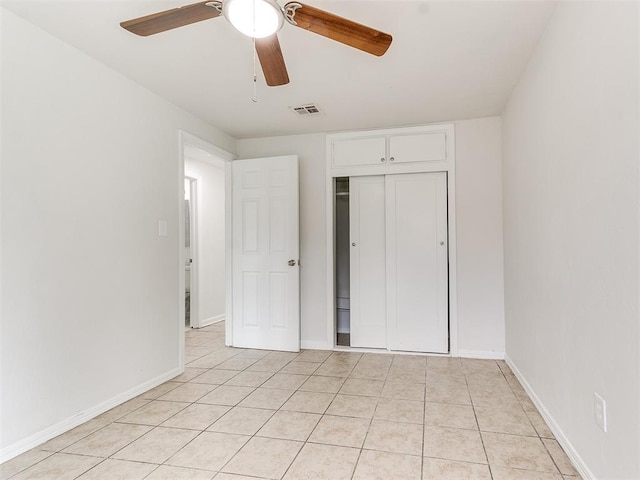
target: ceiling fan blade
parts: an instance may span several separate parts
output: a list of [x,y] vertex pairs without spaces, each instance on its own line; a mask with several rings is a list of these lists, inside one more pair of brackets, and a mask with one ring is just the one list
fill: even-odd
[[297,26],[304,29],[358,49],[377,56],[382,56],[388,49],[392,41],[392,36],[388,34],[360,24],[322,10],[297,2],[289,2],[283,7],[286,12],[291,4],[294,9],[296,4],[301,5],[295,12],[293,19]]
[[255,45],[257,54],[268,86],[281,86],[289,83],[289,78],[283,56],[278,39],[277,33],[265,38],[255,39]]
[[200,2],[188,5],[134,19],[126,21],[120,23],[121,27],[135,34],[142,36],[147,36],[194,23],[204,20],[220,16],[220,12],[215,8],[205,5],[209,2]]

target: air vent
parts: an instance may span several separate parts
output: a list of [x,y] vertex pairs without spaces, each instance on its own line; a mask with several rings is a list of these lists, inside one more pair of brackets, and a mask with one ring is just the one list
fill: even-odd
[[289,108],[299,116],[304,117],[320,115],[322,113],[317,105],[313,104],[307,104],[305,105],[293,106]]

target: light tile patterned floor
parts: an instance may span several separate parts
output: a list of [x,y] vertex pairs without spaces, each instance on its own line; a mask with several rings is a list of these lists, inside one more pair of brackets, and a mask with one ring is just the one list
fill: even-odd
[[460,480],[577,480],[579,476],[505,362],[436,357],[308,351],[299,354],[225,348],[223,323],[204,328],[187,332],[187,367],[185,373],[0,466],[0,479],[212,480],[300,479],[355,480]]

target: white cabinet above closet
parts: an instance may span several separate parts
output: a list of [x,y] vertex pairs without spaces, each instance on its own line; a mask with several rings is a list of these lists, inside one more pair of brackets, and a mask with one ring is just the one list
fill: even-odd
[[402,167],[403,164],[420,164],[419,170],[424,170],[426,165],[432,163],[440,166],[434,166],[434,170],[441,170],[443,162],[449,161],[453,155],[453,126],[449,124],[357,132],[349,132],[327,135],[327,148],[331,161],[330,166],[335,170],[369,167],[390,167],[398,165],[398,171],[402,171],[412,167]]
[[386,139],[383,137],[374,137],[372,138],[363,138],[339,140],[333,143],[333,154],[334,164],[338,166],[371,165],[386,162]]
[[414,134],[396,135],[388,137],[389,145],[389,162],[401,163],[416,162],[446,161],[447,157],[446,144],[446,133],[423,133],[421,134]]

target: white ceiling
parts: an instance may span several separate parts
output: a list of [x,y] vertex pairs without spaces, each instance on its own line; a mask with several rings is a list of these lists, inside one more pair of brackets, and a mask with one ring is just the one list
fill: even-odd
[[[253,104],[253,57],[251,40],[233,29],[223,17],[209,20],[145,38],[136,36],[118,27],[121,21],[190,3],[196,0],[105,0],[63,1],[5,0],[2,5],[195,115],[237,138],[408,125],[500,114],[556,5],[556,1],[515,0],[489,1],[310,0],[306,3],[389,33],[393,36],[393,42],[385,57],[376,57],[286,24],[278,34],[292,83],[281,87],[266,87],[258,64],[258,102]],[[323,110],[323,116],[300,118],[287,107],[314,102]]]

